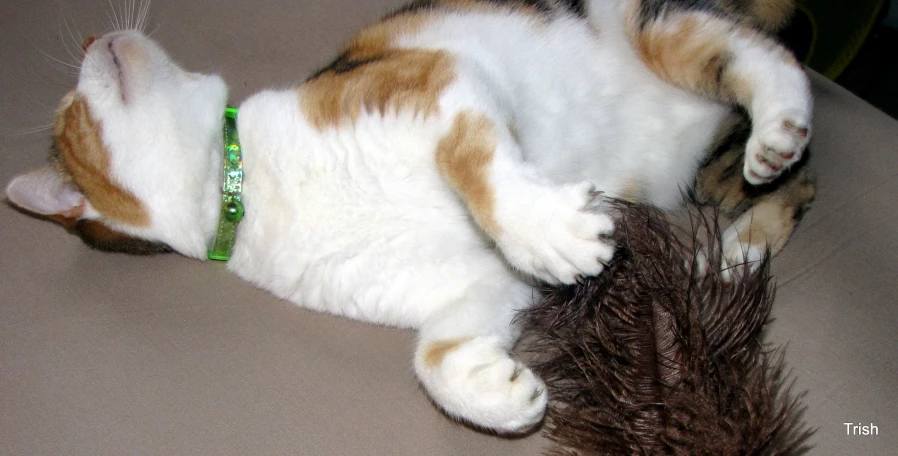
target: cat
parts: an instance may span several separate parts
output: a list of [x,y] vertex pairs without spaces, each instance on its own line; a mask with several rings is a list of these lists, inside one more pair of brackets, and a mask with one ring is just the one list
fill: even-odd
[[51,164],[12,179],[6,190],[9,201],[24,210],[51,217],[98,249],[146,254],[172,251],[203,260],[214,241],[238,225],[227,268],[245,280],[304,307],[369,322],[417,329],[420,337],[412,359],[416,375],[433,401],[447,414],[474,427],[501,433],[523,433],[540,424],[549,398],[544,383],[510,353],[520,333],[514,316],[536,300],[538,283],[567,284],[601,273],[613,256],[614,219],[602,209],[605,196],[649,203],[670,211],[679,207],[686,187],[697,201],[716,205],[738,217],[725,236],[726,263],[753,261],[782,247],[813,196],[813,180],[802,164],[810,134],[812,103],[808,79],[798,61],[765,33],[785,23],[791,1],[658,0],[524,1],[467,1],[414,2],[361,31],[330,64],[293,89],[260,91],[240,104],[233,127],[226,118],[228,89],[220,76],[188,72],[172,61],[161,47],[137,30],[121,30],[86,40],[78,84],[62,101],[53,130]]

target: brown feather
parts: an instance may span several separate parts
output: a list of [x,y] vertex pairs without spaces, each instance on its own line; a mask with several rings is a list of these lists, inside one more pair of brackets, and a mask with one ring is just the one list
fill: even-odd
[[[525,345],[536,359],[532,366],[548,383],[551,398],[545,433],[559,445],[550,455],[774,455],[803,453],[810,432],[800,420],[802,407],[785,379],[782,351],[763,346],[760,335],[770,313],[774,293],[766,261],[755,274],[746,270],[734,284],[727,285],[716,268],[703,276],[696,271],[694,250],[679,242],[676,229],[659,211],[640,205],[613,201],[612,206],[619,214],[618,253],[606,272],[579,285],[549,289],[543,302],[521,316],[528,329]],[[701,213],[693,219],[693,242],[703,230],[709,239],[719,239],[715,215]],[[709,264],[719,264],[719,244],[709,252]]]

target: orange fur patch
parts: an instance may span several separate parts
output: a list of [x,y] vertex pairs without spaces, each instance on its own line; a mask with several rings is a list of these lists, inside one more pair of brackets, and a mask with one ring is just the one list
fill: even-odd
[[754,94],[754,82],[749,77],[730,73],[725,77],[725,83],[729,90],[732,94],[734,99],[738,101],[744,106],[749,106]]
[[439,108],[439,99],[442,92],[455,78],[453,58],[447,52],[410,49],[399,49],[391,47],[397,38],[420,30],[431,19],[431,13],[424,12],[393,17],[364,30],[346,46],[338,62],[301,86],[300,91],[301,108],[306,116],[317,129],[324,129],[355,121],[365,112],[379,113],[383,115],[406,111],[425,116],[436,114]]
[[676,85],[703,93],[719,95],[720,77],[728,63],[727,38],[731,25],[724,21],[698,14],[684,14],[678,16],[652,22],[637,34],[635,43],[637,51],[649,68],[666,80]]
[[303,85],[301,89],[301,106],[306,117],[319,129],[338,126],[347,122],[355,122],[363,113],[370,112],[384,115],[407,111],[426,116],[437,114],[439,107],[439,97],[443,90],[454,78],[451,59],[446,53],[416,50],[393,50],[385,53],[379,60],[366,64],[364,69],[341,74],[325,73]]
[[467,338],[463,338],[441,341],[430,343],[424,351],[423,358],[425,365],[430,368],[435,368],[442,364],[443,361],[448,354],[457,349],[462,345],[473,339],[467,336]]
[[494,201],[493,190],[489,181],[489,169],[496,146],[495,126],[487,117],[467,110],[457,116],[450,131],[438,144],[436,156],[436,160],[441,173],[463,198],[477,223],[488,234],[494,237],[500,233],[500,228],[493,218]]
[[420,31],[429,23],[434,20],[435,12],[427,10],[421,10],[413,13],[401,14],[387,18],[362,30],[346,45],[343,51],[359,58],[365,58],[380,54],[393,47],[394,43],[401,37],[414,34]]
[[[801,66],[792,53],[761,33],[745,24],[735,24],[723,19],[701,13],[685,13],[650,22],[642,31],[635,28],[631,31],[637,51],[648,67],[662,78],[673,84],[692,91],[727,101],[734,101],[746,106],[750,105],[754,92],[752,79],[728,69],[731,57],[729,43],[733,37],[747,40],[759,47],[766,49],[787,65]],[[637,20],[634,16],[628,23]],[[635,21],[631,27],[637,27]]]
[[807,211],[817,192],[812,177],[803,173],[785,184],[775,193],[767,195],[760,200],[748,211],[740,216],[736,223],[743,226],[748,224],[750,228],[740,231],[739,241],[759,246],[767,244],[773,256],[783,248],[790,238],[802,214]]
[[762,247],[766,244],[774,255],[781,250],[790,237],[795,227],[795,207],[784,205],[775,200],[761,201],[740,217],[740,221],[749,220],[749,229],[740,231],[739,236],[739,242]]
[[135,226],[147,226],[150,222],[149,214],[138,199],[129,191],[116,183],[110,175],[109,153],[102,141],[100,126],[92,119],[86,102],[82,97],[71,94],[64,99],[63,108],[54,127],[57,162],[95,208],[107,218]]

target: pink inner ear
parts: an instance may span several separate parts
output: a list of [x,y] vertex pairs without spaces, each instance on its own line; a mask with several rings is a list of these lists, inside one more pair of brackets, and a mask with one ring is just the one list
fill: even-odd
[[6,190],[7,198],[14,204],[28,211],[43,215],[82,216],[87,209],[87,203],[83,195],[52,167],[44,167],[16,177],[11,181]]

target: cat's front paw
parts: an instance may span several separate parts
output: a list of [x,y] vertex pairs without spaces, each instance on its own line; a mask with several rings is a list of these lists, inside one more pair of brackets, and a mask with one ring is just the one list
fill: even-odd
[[416,369],[420,379],[435,402],[448,414],[479,427],[505,433],[515,434],[528,431],[542,421],[548,400],[546,386],[530,369],[514,359],[502,347],[498,338],[482,336],[468,339],[422,342],[421,350],[416,357]]
[[614,230],[614,219],[596,208],[595,200],[598,194],[590,183],[555,187],[540,187],[534,191],[523,193],[503,217],[502,232],[495,240],[510,263],[516,268],[551,284],[573,284],[583,277],[598,275],[613,257],[614,248],[610,237]]
[[753,185],[759,185],[768,183],[774,180],[790,167],[801,159],[810,138],[810,123],[809,116],[797,111],[781,113],[769,121],[755,124],[751,135],[747,143],[743,175],[746,180]]

